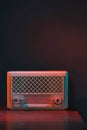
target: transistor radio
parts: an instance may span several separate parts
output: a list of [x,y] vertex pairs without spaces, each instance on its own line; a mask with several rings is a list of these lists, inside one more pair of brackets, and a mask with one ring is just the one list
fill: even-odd
[[21,110],[26,110],[41,109],[46,110],[44,109],[53,110],[57,110],[66,109],[68,106],[68,72],[66,71],[8,71],[7,74],[7,107],[8,109]]

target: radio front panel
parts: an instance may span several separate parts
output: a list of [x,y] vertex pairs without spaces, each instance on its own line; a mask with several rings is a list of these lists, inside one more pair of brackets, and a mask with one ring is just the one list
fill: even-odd
[[68,106],[68,72],[66,71],[11,71],[7,72],[7,108],[12,109],[66,109]]

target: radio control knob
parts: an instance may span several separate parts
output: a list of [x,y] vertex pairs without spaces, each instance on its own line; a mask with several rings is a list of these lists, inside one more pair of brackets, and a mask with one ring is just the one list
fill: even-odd
[[54,101],[56,102],[54,103],[58,105],[61,104],[61,97],[60,96],[56,96]]
[[13,100],[14,105],[15,104],[19,104],[20,102],[20,101],[19,97],[14,97]]
[[56,95],[52,97],[51,102],[52,104],[57,105],[61,104],[62,100],[60,96],[58,95]]

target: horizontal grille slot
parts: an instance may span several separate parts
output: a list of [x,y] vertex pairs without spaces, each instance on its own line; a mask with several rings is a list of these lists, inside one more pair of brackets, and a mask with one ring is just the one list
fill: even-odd
[[64,76],[12,76],[11,83],[12,89],[12,93],[64,93]]

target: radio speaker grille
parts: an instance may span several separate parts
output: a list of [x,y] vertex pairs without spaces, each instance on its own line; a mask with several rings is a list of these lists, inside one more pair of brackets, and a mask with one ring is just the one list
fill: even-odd
[[12,93],[46,93],[44,94],[49,93],[64,93],[64,76],[12,76],[11,83],[12,89]]

